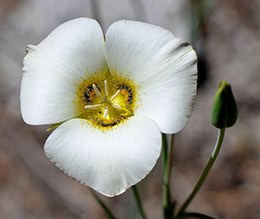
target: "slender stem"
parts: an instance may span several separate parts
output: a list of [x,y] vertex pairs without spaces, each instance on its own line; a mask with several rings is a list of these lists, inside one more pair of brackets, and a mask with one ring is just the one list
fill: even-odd
[[132,189],[135,199],[136,203],[139,210],[140,214],[142,218],[143,219],[147,219],[147,218],[144,211],[142,204],[142,201],[141,201],[139,193],[136,185],[134,185],[133,184]]
[[204,184],[206,177],[207,179],[208,174],[212,167],[218,155],[222,145],[225,131],[225,128],[221,129],[219,129],[218,134],[217,140],[215,146],[206,166],[202,173],[202,174],[192,192],[180,209],[177,215],[177,217],[184,213],[186,209],[199,191],[203,184]]
[[169,184],[170,180],[171,166],[171,161],[172,155],[171,157],[172,145],[168,146],[166,136],[166,134],[162,134],[162,156],[163,176],[163,205],[164,217],[165,219],[169,219],[172,218],[173,210],[173,206],[171,202],[171,197]]
[[171,140],[170,144],[169,153],[170,158],[169,165],[169,174],[168,172],[169,176],[169,180],[172,172],[171,170],[173,159],[173,155],[174,145],[174,141],[175,137],[174,139],[174,134],[171,135]]
[[112,219],[117,219],[106,205],[97,195],[94,191],[91,191],[92,194],[95,199],[99,204],[107,216],[107,218]]

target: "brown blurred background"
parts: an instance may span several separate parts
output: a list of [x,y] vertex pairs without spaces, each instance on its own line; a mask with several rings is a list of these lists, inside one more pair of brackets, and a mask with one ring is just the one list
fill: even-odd
[[[0,219],[80,219],[105,218],[103,212],[95,202],[88,189],[63,174],[46,159],[42,149],[48,134],[45,127],[30,127],[22,121],[19,108],[19,93],[21,77],[22,62],[27,44],[37,44],[44,38],[58,25],[70,19],[83,16],[97,19],[105,31],[110,24],[117,20],[124,19],[140,20],[159,25],[168,29],[176,35],[192,43],[199,54],[199,88],[193,115],[185,129],[176,136],[172,177],[172,196],[181,204],[196,182],[210,154],[216,138],[216,129],[211,126],[209,118],[210,106],[219,80],[226,79],[232,84],[234,94],[237,99],[239,110],[239,118],[235,126],[227,130],[222,151],[205,185],[189,209],[195,211],[203,212],[222,219],[253,219],[260,218],[260,114],[260,0],[221,0],[217,1],[205,0],[120,0],[64,0],[60,1],[48,0],[0,0]],[[151,174],[139,185],[147,214],[150,219],[161,219],[161,168],[160,160]],[[119,218],[140,218],[130,190],[116,198],[102,198]]]

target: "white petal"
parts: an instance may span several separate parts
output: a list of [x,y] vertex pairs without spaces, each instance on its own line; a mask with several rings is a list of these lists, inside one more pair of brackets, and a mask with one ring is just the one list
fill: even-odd
[[52,133],[47,140],[44,148],[47,157],[68,175],[85,184],[91,187],[97,191],[107,196],[112,196],[121,194],[132,185],[137,183],[145,177],[153,168],[160,154],[161,144],[161,134],[155,122],[147,117],[137,116],[130,118],[123,124],[112,130],[106,131],[101,131],[90,126],[85,119],[75,119],[65,122]]
[[102,31],[99,25],[95,20],[84,18],[79,18],[65,23],[56,28],[50,35],[37,46],[28,46],[27,54],[24,59],[23,78],[21,88],[21,108],[23,119],[30,124],[46,124],[57,123],[66,120],[75,116],[75,109],[73,103],[76,94],[75,90],[78,81],[85,75],[102,69],[106,64],[104,56],[104,40]]
[[145,115],[153,119],[164,133],[175,133],[181,130],[186,123],[191,113],[196,92],[197,74],[197,58],[195,53],[191,46],[179,39],[174,37],[169,31],[154,25],[139,22],[129,21],[119,21],[110,26],[106,35],[106,55],[108,63],[110,69],[118,72],[134,80],[140,87],[139,91],[141,103],[136,113]]

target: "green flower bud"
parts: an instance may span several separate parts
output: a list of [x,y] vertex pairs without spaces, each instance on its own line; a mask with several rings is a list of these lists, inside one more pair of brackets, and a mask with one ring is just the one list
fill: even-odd
[[227,81],[223,80],[219,84],[218,90],[217,90],[211,110],[211,121],[214,126],[220,129],[221,128],[226,128],[230,127],[234,125],[237,119],[238,111],[235,99],[232,92],[231,86]]

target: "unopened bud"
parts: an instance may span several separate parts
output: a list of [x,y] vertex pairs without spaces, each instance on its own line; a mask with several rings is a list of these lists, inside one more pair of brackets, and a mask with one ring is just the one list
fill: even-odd
[[211,121],[214,126],[218,128],[226,128],[230,127],[234,125],[237,119],[238,112],[236,102],[232,92],[231,86],[227,81],[223,80],[219,84],[218,90],[217,90],[211,110]]

